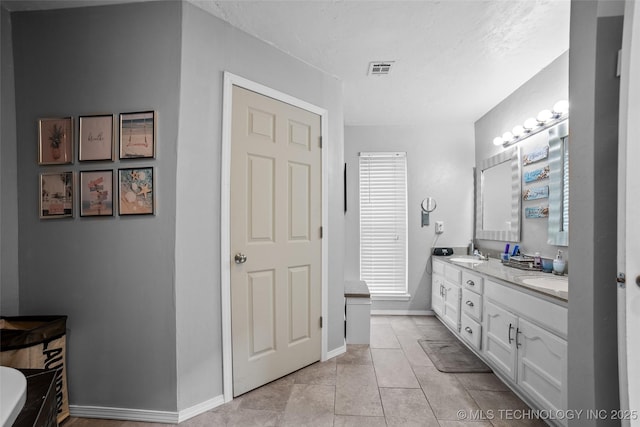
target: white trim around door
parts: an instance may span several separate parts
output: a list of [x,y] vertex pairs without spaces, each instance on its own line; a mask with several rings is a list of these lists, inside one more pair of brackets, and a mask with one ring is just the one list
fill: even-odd
[[330,145],[327,138],[328,132],[327,110],[313,105],[286,94],[225,71],[223,86],[223,100],[221,188],[221,276],[223,359],[223,390],[225,403],[233,400],[233,382],[232,359],[230,265],[231,254],[230,249],[230,187],[231,143],[232,89],[234,85],[303,109],[321,116],[321,129],[323,141],[322,160],[322,225],[323,229],[322,250],[322,315],[325,325],[322,330],[322,348],[321,361],[327,360],[327,353],[328,333],[327,329],[328,301],[328,193],[328,152]]

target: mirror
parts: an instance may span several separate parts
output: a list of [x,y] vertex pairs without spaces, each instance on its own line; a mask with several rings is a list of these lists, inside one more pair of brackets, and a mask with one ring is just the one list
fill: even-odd
[[435,199],[431,197],[428,197],[423,200],[421,204],[422,210],[425,212],[431,212],[435,209],[437,205]]
[[549,207],[548,238],[547,243],[558,246],[568,246],[569,212],[569,152],[568,121],[564,121],[549,130]]
[[429,197],[424,199],[421,203],[422,212],[421,221],[421,226],[424,227],[429,225],[429,213],[433,211],[437,206],[435,198]]
[[517,147],[512,147],[496,155],[484,160],[476,174],[476,228],[475,237],[479,239],[518,242],[520,241],[520,225],[521,205],[520,196],[521,190],[520,167],[520,155]]

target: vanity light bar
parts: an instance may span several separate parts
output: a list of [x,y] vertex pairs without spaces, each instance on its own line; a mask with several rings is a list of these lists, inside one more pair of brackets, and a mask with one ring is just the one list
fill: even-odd
[[499,146],[508,147],[557,124],[568,119],[569,106],[567,100],[562,100],[555,103],[552,110],[541,110],[535,118],[528,118],[523,125],[517,125],[510,131],[505,132],[502,136],[498,136],[493,139],[493,144]]

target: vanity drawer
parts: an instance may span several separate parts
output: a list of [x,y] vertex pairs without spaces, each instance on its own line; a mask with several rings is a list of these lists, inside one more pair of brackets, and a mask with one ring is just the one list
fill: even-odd
[[462,273],[462,285],[466,288],[475,292],[482,295],[484,285],[482,276],[477,275],[472,273],[465,270]]
[[461,319],[461,326],[460,333],[463,339],[469,343],[473,348],[479,351],[481,348],[481,324],[475,321],[466,314],[462,312]]
[[461,274],[462,274],[461,270],[446,263],[445,268],[445,278],[449,281],[457,285],[460,285],[461,279]]
[[432,258],[432,264],[433,274],[437,274],[443,276],[444,276],[444,273],[445,263],[441,261],[438,261]]
[[462,291],[462,301],[461,299],[463,313],[465,313],[479,322],[482,318],[482,297],[474,292],[472,292],[467,289],[463,288]]

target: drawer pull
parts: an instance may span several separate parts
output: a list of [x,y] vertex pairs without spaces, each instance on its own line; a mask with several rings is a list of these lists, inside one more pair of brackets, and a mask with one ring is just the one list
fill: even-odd
[[511,336],[511,331],[513,328],[512,324],[510,322],[508,332],[508,342],[510,345],[513,340]]
[[471,306],[469,307],[474,307],[474,303],[472,301],[468,300],[467,302],[466,300],[466,305]]
[[471,328],[467,326],[466,328],[465,326],[465,331],[471,334],[473,333],[473,332]]
[[474,281],[470,280],[467,280],[466,284],[470,286],[475,286],[475,285]]
[[516,347],[518,348],[522,345],[521,344],[518,339],[518,336],[523,332],[521,332],[518,327],[516,330],[516,335],[515,339],[516,343]]

